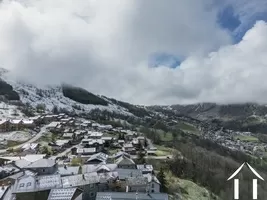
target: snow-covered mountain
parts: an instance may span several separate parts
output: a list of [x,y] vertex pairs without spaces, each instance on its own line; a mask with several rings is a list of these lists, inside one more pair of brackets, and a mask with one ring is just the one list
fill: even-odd
[[[66,97],[63,92],[64,88],[63,86],[48,86],[44,88],[39,88],[35,85],[20,81],[15,81],[9,78],[8,74],[9,72],[4,69],[0,69],[0,77],[3,81],[12,86],[14,91],[18,93],[21,102],[25,104],[29,104],[35,108],[38,104],[44,104],[48,110],[52,110],[55,107],[65,109],[69,111],[73,111],[73,109],[76,113],[83,112],[89,112],[94,109],[105,110],[111,112],[113,112],[124,115],[129,115],[129,116],[133,115],[128,109],[115,103],[111,100],[105,97],[100,96],[89,93],[93,97],[106,103],[103,105],[98,105],[97,103],[93,104],[89,104],[82,103],[75,101],[70,98]],[[80,88],[74,88],[82,90],[86,91]]]

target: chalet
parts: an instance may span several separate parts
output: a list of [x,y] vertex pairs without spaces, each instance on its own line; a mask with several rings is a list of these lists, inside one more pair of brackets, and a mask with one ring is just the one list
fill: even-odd
[[117,168],[116,171],[118,173],[118,177],[120,181],[127,181],[125,180],[129,177],[141,177],[143,176],[141,171],[137,169],[131,169]]
[[55,160],[49,159],[40,159],[36,161],[35,161],[24,167],[24,169],[27,169],[32,171],[38,173],[38,175],[43,175],[54,174],[57,170],[57,164]]
[[127,132],[126,136],[125,134],[125,139],[128,141],[130,141],[137,136],[137,133],[133,132]]
[[121,156],[123,157],[119,157],[116,161],[115,159],[115,162],[118,166],[118,168],[131,169],[136,169],[136,167],[135,162],[131,159],[125,156]]
[[101,131],[108,130],[112,130],[113,126],[112,128],[112,125],[103,125],[96,123],[92,123],[91,127],[92,126],[95,130]]
[[[99,173],[114,172],[117,170],[117,165],[115,164],[107,164],[101,163],[97,165],[93,164],[89,164],[85,165],[82,166],[82,173],[88,173],[95,172]],[[114,174],[116,174],[115,172]]]
[[77,148],[76,152],[78,156],[79,155],[92,155],[96,153],[96,148]]
[[137,169],[141,170],[143,174],[149,174],[147,173],[152,174],[153,172],[153,165],[142,164],[140,165],[136,165]]
[[75,135],[74,133],[64,133],[62,137],[65,139],[69,139],[72,140]]
[[55,121],[51,122],[50,124],[48,124],[46,128],[48,129],[46,130],[52,131],[57,129],[60,124],[60,122]]
[[14,120],[9,120],[10,124],[9,131],[16,131],[24,129],[23,128],[23,121],[19,119],[12,119]]
[[104,153],[100,152],[101,153],[93,154],[86,162],[86,164],[98,164],[104,162],[105,164],[108,158],[108,155]]
[[35,124],[33,120],[23,120],[25,119],[22,120],[23,128],[31,129],[35,128],[36,125]]
[[88,131],[82,130],[75,130],[74,132],[77,138],[78,139],[82,139],[87,132]]
[[50,123],[56,120],[57,120],[57,115],[44,115],[43,117],[42,115],[43,122],[46,124]]
[[84,146],[89,146],[89,142],[93,139],[84,138],[84,140],[83,138],[81,142],[82,146],[86,147]]
[[55,143],[49,143],[48,145],[54,150],[58,150],[66,148],[68,148],[71,144],[70,140],[56,140]]
[[118,140],[118,142],[121,146],[122,145],[126,142],[123,140]]
[[99,132],[88,132],[88,137],[91,139],[101,139],[101,138],[103,135],[103,133]]
[[62,183],[60,175],[39,176],[30,175],[26,175],[17,179],[16,183],[14,184],[13,193],[15,195],[15,199],[18,200],[26,200],[24,199],[31,200],[37,199],[40,200],[47,200],[51,189],[62,188]]
[[149,193],[159,193],[160,191],[160,185],[161,185],[159,181],[155,175],[149,174],[143,174],[143,176],[147,178],[148,182],[148,186],[147,191],[148,189]]
[[145,141],[145,137],[141,136],[137,137],[137,138],[140,144],[141,143],[144,147]]
[[90,121],[83,121],[80,125],[80,126],[81,129],[85,129],[89,127],[90,127],[91,123]]
[[103,140],[105,146],[108,147],[109,147],[113,140],[113,138],[111,137],[104,137],[100,138]]
[[88,145],[85,146],[92,148],[91,147],[97,148],[96,149],[97,153],[98,152],[102,151],[104,142],[102,139],[93,139],[91,140],[90,140]]
[[99,184],[100,180],[98,174],[96,173],[88,173],[84,174],[80,174],[71,176],[66,176],[61,178],[62,183],[64,188],[78,187],[82,187],[83,190],[82,199],[85,200],[95,199],[96,194],[98,189],[97,184]]
[[131,157],[130,154],[127,153],[122,151],[120,151],[118,152],[112,156],[113,158],[117,159],[124,156],[130,158]]
[[126,152],[127,153],[131,154],[132,155],[136,154],[136,148],[130,143],[126,143],[128,144],[124,144],[122,150]]
[[6,132],[10,130],[10,124],[9,120],[4,120],[6,119],[0,121],[0,132]]
[[126,181],[126,192],[145,192],[147,191],[148,179],[147,177],[141,176],[134,176],[136,177],[131,176],[129,177],[127,177],[125,181]]

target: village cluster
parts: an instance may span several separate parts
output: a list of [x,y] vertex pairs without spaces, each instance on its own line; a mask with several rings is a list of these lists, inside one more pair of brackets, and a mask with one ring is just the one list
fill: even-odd
[[[204,133],[203,136],[205,138],[215,142],[219,144],[232,150],[239,151],[241,151],[247,154],[253,155],[258,157],[262,157],[266,155],[267,149],[267,144],[259,141],[255,138],[251,132],[244,132],[229,130],[225,130],[221,129],[221,130],[214,131],[211,129],[205,129],[201,131]],[[246,138],[243,140],[238,138]],[[247,140],[245,139],[248,138]]]
[[[85,119],[69,117],[65,114],[59,114],[57,115],[49,115],[37,116],[29,119],[7,120],[0,121],[0,131],[3,132],[26,129],[33,129],[38,132],[35,137],[36,141],[21,144],[11,152],[6,151],[6,153],[0,157],[1,170],[0,171],[0,199],[7,200],[32,200],[36,199],[41,200],[61,200],[65,199],[74,200],[103,200],[108,199],[117,200],[121,199],[132,200],[168,200],[168,195],[160,192],[161,184],[157,178],[154,171],[153,166],[145,163],[136,163],[135,160],[141,152],[145,156],[150,154],[154,155],[157,149],[149,140],[140,133],[120,128],[115,128],[110,125],[102,125]],[[41,137],[48,132],[51,132],[58,137],[52,141],[47,142],[48,147],[52,150],[53,154],[49,155],[39,151],[43,144],[38,142]],[[74,165],[72,161],[75,159],[81,163]]]

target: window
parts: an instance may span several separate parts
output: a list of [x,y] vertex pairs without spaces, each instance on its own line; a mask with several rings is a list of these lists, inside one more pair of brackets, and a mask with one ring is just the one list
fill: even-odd
[[45,169],[42,169],[42,172],[45,172]]
[[94,184],[90,184],[90,188],[94,188]]
[[152,183],[152,188],[154,188],[154,183]]
[[152,188],[151,192],[154,193],[154,190]]
[[31,186],[31,182],[28,182],[26,186],[28,187]]
[[24,185],[26,184],[23,183],[19,184],[19,188],[24,187]]
[[92,193],[91,191],[90,196],[93,197],[94,195],[93,191]]

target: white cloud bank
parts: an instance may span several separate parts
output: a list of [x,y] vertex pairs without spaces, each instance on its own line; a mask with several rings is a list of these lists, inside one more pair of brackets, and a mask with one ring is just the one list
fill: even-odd
[[[139,104],[168,104],[202,102],[214,102],[225,103],[254,101],[259,102],[267,102],[267,82],[265,83],[267,68],[267,25],[263,22],[259,22],[250,30],[239,44],[231,45],[230,37],[226,31],[220,29],[216,22],[216,11],[209,11],[212,0],[169,0],[168,4],[161,0],[115,0],[111,1],[107,0],[23,0],[11,1],[7,0],[0,4],[0,65],[12,71],[13,75],[40,84],[56,84],[65,82],[81,86],[92,92],[98,93]],[[146,65],[149,54],[159,51],[165,52],[188,58],[181,64],[180,68],[172,69],[166,67],[150,68]],[[215,51],[208,56],[208,52]]]

